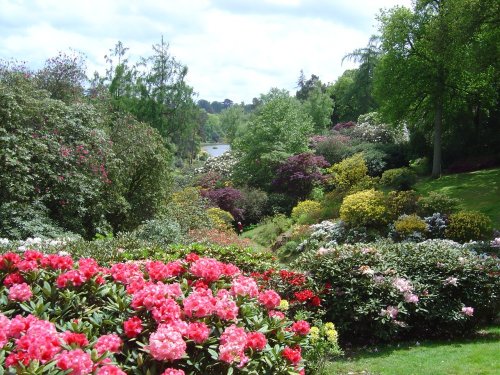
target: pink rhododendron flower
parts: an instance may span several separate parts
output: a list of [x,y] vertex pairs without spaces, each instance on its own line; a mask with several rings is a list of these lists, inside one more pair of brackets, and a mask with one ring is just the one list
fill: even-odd
[[248,332],[247,337],[246,348],[249,348],[256,351],[260,351],[264,349],[267,344],[267,340],[264,334],[260,332]]
[[109,335],[104,335],[98,338],[97,342],[95,343],[94,348],[100,356],[107,351],[112,353],[116,353],[120,351],[120,348],[122,344],[121,338],[116,334],[107,334]]
[[102,367],[97,371],[97,375],[128,375],[118,367],[117,367],[113,365],[106,365]]
[[281,296],[280,298],[279,294],[272,290],[267,290],[265,291],[260,293],[258,298],[259,302],[263,305],[268,309],[273,309],[279,306],[281,301]]
[[86,279],[90,279],[91,278],[99,272],[101,271],[101,269],[98,264],[97,261],[91,258],[81,258],[78,262],[78,268],[80,272]]
[[73,370],[68,374],[75,375],[86,375],[92,373],[93,367],[93,363],[89,354],[80,349],[76,349],[74,350],[61,352],[58,356],[57,363],[57,367],[63,370]]
[[126,263],[117,263],[112,266],[110,271],[112,276],[114,280],[122,283],[127,284],[130,279],[135,276],[140,276],[142,279],[143,275],[138,264],[131,262]]
[[296,333],[300,335],[304,336],[308,334],[310,330],[310,326],[309,323],[303,320],[299,320],[301,321],[294,322],[291,327],[291,330]]
[[185,375],[185,373],[184,371],[179,369],[168,368],[160,375]]
[[473,316],[474,310],[474,308],[472,307],[463,307],[462,309],[462,313],[467,316]]
[[0,313],[0,349],[8,342],[10,330],[10,325],[11,325],[10,321],[7,317]]
[[178,303],[174,300],[170,298],[164,298],[156,302],[158,303],[151,309],[152,315],[154,319],[157,323],[162,323],[180,319],[181,315],[181,308]]
[[259,294],[258,286],[254,279],[250,277],[239,276],[233,280],[231,287],[231,293],[236,296],[237,295],[244,296],[255,297]]
[[31,289],[29,285],[25,283],[20,283],[22,284],[15,284],[10,287],[8,296],[9,300],[22,302],[27,301],[32,297],[32,293]]
[[58,288],[63,288],[69,286],[80,287],[85,281],[86,283],[87,279],[79,270],[70,270],[70,271],[63,273],[59,275],[56,281],[56,284]]
[[124,329],[125,335],[129,338],[134,338],[138,336],[142,331],[142,321],[139,317],[135,316],[124,322]]
[[183,303],[184,309],[186,316],[191,317],[205,317],[211,315],[215,311],[216,299],[214,298],[210,289],[195,289],[188,297],[184,299]]
[[411,284],[408,280],[401,278],[396,278],[393,282],[393,286],[398,290],[403,293],[407,292],[411,292],[413,289],[412,285]]
[[139,290],[134,293],[131,305],[132,308],[137,309],[144,307],[148,310],[151,310],[155,307],[159,308],[163,305],[163,301],[168,297],[180,297],[182,293],[179,283],[169,284],[164,284],[161,282],[154,284],[145,284],[142,289]]
[[380,315],[383,316],[389,317],[395,320],[399,312],[398,308],[393,306],[389,306],[385,309],[382,309]]
[[244,353],[247,341],[247,336],[244,329],[233,324],[229,327],[227,327],[223,333],[220,338],[219,355],[219,360],[229,363],[236,362],[240,362],[239,366],[243,366],[249,359]]
[[24,259],[17,263],[17,269],[23,272],[28,272],[33,271],[38,269],[38,262],[34,260],[28,260]]
[[279,311],[274,310],[270,310],[268,314],[269,316],[269,317],[273,318],[280,319],[280,320],[285,319],[285,314]]
[[212,282],[218,280],[223,273],[224,268],[222,263],[214,259],[210,258],[200,258],[191,264],[190,271],[193,275],[197,277],[202,278],[208,282]]
[[217,298],[215,306],[215,312],[218,317],[223,320],[234,320],[237,318],[239,309],[236,303],[232,298],[229,292],[224,289],[220,289],[217,294]]
[[57,254],[50,254],[43,257],[40,261],[40,265],[45,268],[50,268],[56,270],[70,270],[73,266],[73,259],[69,256],[61,256]]
[[189,324],[186,335],[188,339],[193,340],[195,343],[200,344],[207,340],[209,336],[210,330],[208,326],[205,323],[201,322],[195,322],[193,323],[189,323]]
[[182,337],[182,335],[177,331],[162,325],[160,325],[157,330],[157,331],[151,334],[149,341],[148,349],[153,358],[162,361],[174,360],[182,358],[185,354],[186,348],[186,344]]
[[413,303],[418,303],[419,299],[417,295],[410,293],[405,293],[404,296],[406,302]]
[[52,360],[57,353],[61,350],[59,338],[56,330],[54,324],[47,321],[37,319],[31,322],[30,325],[25,334],[20,337],[16,342],[16,346],[17,350],[25,353],[30,360],[37,360],[43,363]]
[[194,262],[199,259],[200,259],[199,255],[195,253],[192,253],[188,254],[185,258],[186,262],[190,262],[188,263]]

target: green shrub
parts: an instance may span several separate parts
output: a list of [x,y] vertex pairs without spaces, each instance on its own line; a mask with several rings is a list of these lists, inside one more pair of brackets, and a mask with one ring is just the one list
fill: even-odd
[[416,180],[416,175],[411,169],[406,167],[390,169],[383,172],[380,182],[382,185],[393,188],[399,190],[408,190],[415,184]]
[[340,209],[340,218],[349,225],[354,227],[365,226],[378,226],[387,222],[387,209],[385,205],[385,198],[383,193],[372,189],[370,190],[362,191],[345,197]]
[[318,221],[320,217],[321,213],[321,204],[317,202],[309,200],[304,201],[300,202],[292,210],[291,218],[300,224],[311,224]]
[[171,200],[167,205],[162,216],[171,217],[177,221],[181,227],[182,231],[186,233],[190,230],[195,229],[208,228],[210,225],[210,220],[206,211],[207,205],[208,205],[207,200],[200,195],[199,189],[193,187],[189,187],[173,194]]
[[410,168],[419,176],[425,176],[430,174],[431,170],[431,164],[429,158],[425,157],[424,158],[420,158],[412,161],[410,163]]
[[336,189],[332,191],[325,194],[321,202],[322,210],[322,218],[326,220],[327,219],[334,219],[339,217],[340,213],[340,209],[343,199],[345,195],[342,191]]
[[367,175],[368,169],[362,153],[359,153],[345,159],[329,168],[328,171],[332,177],[332,181],[336,188],[346,191],[368,178]]
[[445,231],[445,237],[451,239],[462,242],[473,240],[487,239],[491,235],[492,227],[491,219],[486,215],[482,213],[473,211],[462,211],[449,215],[449,224]]
[[157,244],[162,247],[166,247],[171,244],[180,243],[185,239],[181,228],[179,224],[171,218],[165,217],[146,221],[131,233],[141,240]]
[[400,238],[404,239],[410,237],[416,233],[421,235],[427,231],[427,225],[425,221],[421,218],[415,214],[410,215],[403,215],[395,221],[394,226],[396,232]]
[[248,187],[241,189],[241,198],[237,202],[237,206],[243,210],[244,214],[245,223],[256,223],[260,221],[267,212],[268,200],[268,194],[262,190]]
[[426,196],[419,198],[417,203],[418,209],[419,214],[423,216],[429,216],[435,213],[439,213],[443,214],[448,215],[456,211],[460,202],[457,198],[452,198],[445,194],[437,192],[431,192]]
[[411,214],[416,212],[417,208],[417,195],[415,191],[411,190],[405,191],[392,191],[388,193],[387,198],[387,206],[389,214],[392,218],[397,218],[404,214]]
[[[341,338],[351,341],[391,340],[399,338],[439,336],[449,334],[461,335],[475,328],[482,320],[495,318],[499,310],[500,279],[497,275],[500,264],[498,259],[477,255],[461,245],[447,240],[428,240],[418,244],[410,242],[396,243],[385,241],[370,244],[342,245],[320,251],[316,248],[302,254],[290,265],[308,273],[316,285],[328,283],[333,287],[322,297],[327,319],[335,322]],[[463,307],[474,307],[473,318],[463,313]]]

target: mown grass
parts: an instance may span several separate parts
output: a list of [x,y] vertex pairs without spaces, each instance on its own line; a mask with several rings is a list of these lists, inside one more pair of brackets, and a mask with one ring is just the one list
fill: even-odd
[[490,375],[500,374],[500,326],[491,326],[471,338],[448,341],[434,341],[414,342],[396,345],[389,345],[376,348],[364,349],[348,355],[343,359],[330,363],[323,374],[340,374],[345,375],[349,374],[392,375],[480,375]]
[[432,191],[440,192],[461,200],[460,208],[479,211],[489,216],[492,219],[494,228],[500,229],[500,168],[491,169],[459,174],[447,175],[435,180],[429,179],[425,179],[417,183],[414,188],[419,193],[424,195]]

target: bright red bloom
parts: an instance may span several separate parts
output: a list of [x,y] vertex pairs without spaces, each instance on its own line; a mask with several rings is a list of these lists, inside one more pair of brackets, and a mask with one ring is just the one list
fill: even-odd
[[247,334],[247,340],[246,347],[251,349],[253,350],[260,351],[264,349],[267,344],[267,340],[264,334],[260,332],[251,332]]
[[71,346],[75,345],[81,348],[86,347],[89,343],[89,342],[85,334],[81,333],[77,333],[69,331],[65,331],[62,335],[62,339],[63,339],[65,343]]
[[124,329],[125,335],[129,338],[133,338],[138,336],[142,331],[142,321],[139,317],[135,316],[124,322]]
[[192,323],[189,323],[188,329],[187,332],[187,338],[193,340],[195,343],[200,344],[207,340],[209,336],[210,330],[208,326],[205,323],[201,322],[196,322]]
[[302,359],[301,354],[301,348],[298,346],[294,348],[293,349],[287,346],[283,351],[282,354],[283,358],[284,358],[294,365],[297,365],[301,360]]
[[314,292],[308,289],[305,289],[305,290],[294,293],[295,298],[299,301],[301,302],[305,302],[311,299],[316,296],[315,295]]
[[70,271],[63,273],[59,275],[56,281],[56,284],[58,288],[63,288],[68,286],[69,285],[73,285],[71,286],[77,287],[81,286],[83,283],[87,281],[87,278],[78,270],[70,270]]
[[199,255],[195,253],[192,253],[188,254],[185,258],[186,262],[193,262],[199,259],[200,259]]
[[310,326],[309,323],[303,320],[299,320],[301,321],[294,322],[291,327],[291,330],[296,333],[300,335],[304,336],[308,334],[310,330]]
[[25,281],[23,277],[20,273],[16,272],[17,273],[12,273],[7,275],[4,280],[3,284],[7,287],[9,287],[15,284],[18,284],[26,282]]

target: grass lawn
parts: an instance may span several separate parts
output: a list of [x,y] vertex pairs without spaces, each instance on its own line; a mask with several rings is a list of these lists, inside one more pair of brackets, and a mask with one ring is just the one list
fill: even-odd
[[353,374],[410,375],[491,375],[500,374],[500,326],[493,326],[479,332],[477,336],[469,339],[461,339],[450,341],[425,341],[418,344],[414,342],[390,346],[382,346],[377,349],[362,350],[328,365],[324,374]]
[[492,219],[494,228],[500,229],[500,168],[491,169],[459,174],[446,175],[436,180],[428,179],[423,180],[417,183],[414,188],[418,193],[423,194],[433,191],[444,193],[454,198],[458,198],[462,201],[461,208],[469,210],[474,210],[479,211],[489,216]]

